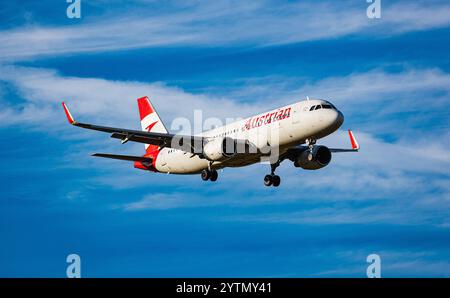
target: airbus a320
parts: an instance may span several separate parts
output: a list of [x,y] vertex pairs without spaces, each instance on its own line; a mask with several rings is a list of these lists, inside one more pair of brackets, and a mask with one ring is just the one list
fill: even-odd
[[351,130],[348,130],[351,145],[349,149],[328,148],[322,145],[317,145],[316,141],[333,133],[340,128],[344,121],[344,116],[333,104],[326,100],[310,99],[304,100],[262,113],[219,127],[194,135],[170,134],[147,96],[137,99],[142,130],[134,130],[95,125],[78,122],[73,118],[66,104],[62,103],[66,116],[70,124],[83,128],[110,133],[113,138],[119,139],[124,143],[131,141],[145,144],[145,153],[141,156],[121,155],[105,153],[95,153],[93,156],[134,162],[134,167],[143,170],[162,173],[179,174],[201,174],[201,178],[205,181],[216,181],[218,177],[218,170],[228,167],[237,168],[257,163],[266,159],[270,165],[270,173],[264,177],[264,185],[278,187],[281,181],[280,177],[274,173],[277,168],[285,159],[291,161],[295,167],[299,167],[307,170],[316,170],[327,166],[331,161],[332,153],[349,152],[355,152],[359,151],[359,146]]

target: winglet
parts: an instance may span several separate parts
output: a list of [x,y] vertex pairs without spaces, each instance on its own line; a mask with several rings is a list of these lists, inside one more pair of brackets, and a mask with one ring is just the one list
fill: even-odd
[[353,134],[353,132],[349,129],[348,131],[352,147],[353,150],[359,150],[360,147],[356,139]]
[[72,116],[69,110],[64,102],[62,102],[62,105],[64,109],[67,119],[70,124],[75,124],[76,122]]

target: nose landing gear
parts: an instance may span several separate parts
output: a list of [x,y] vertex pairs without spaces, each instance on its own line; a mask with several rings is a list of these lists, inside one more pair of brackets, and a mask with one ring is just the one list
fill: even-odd
[[316,140],[314,139],[306,139],[306,143],[308,147],[308,155],[307,157],[310,162],[313,158],[313,153],[314,145],[316,144]]
[[314,139],[306,139],[306,142],[308,146],[310,152],[312,153],[312,151],[314,147],[315,143],[316,145],[316,140]]
[[267,186],[272,186],[277,187],[279,186],[281,182],[281,178],[277,175],[275,175],[275,170],[280,164],[279,160],[277,163],[273,164],[271,164],[271,174],[264,177],[264,185]]

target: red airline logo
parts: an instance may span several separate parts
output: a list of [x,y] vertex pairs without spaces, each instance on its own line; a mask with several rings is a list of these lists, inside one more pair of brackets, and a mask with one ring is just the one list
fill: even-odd
[[150,132],[153,127],[159,122],[157,121],[154,122],[150,124],[150,125],[146,127],[147,131]]
[[290,117],[291,109],[291,107],[288,108],[279,110],[275,112],[269,113],[266,114],[261,116],[255,117],[248,119],[243,128],[243,130],[249,130],[253,128],[260,127],[260,126],[270,124],[270,123],[285,119]]

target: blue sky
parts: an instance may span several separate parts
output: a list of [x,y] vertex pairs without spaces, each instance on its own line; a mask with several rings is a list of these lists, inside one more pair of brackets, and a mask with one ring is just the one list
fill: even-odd
[[[0,148],[2,192],[0,196],[0,277],[65,277],[67,254],[76,253],[81,256],[83,277],[169,277],[173,276],[240,277],[365,277],[367,254],[378,253],[382,261],[382,277],[450,277],[450,127],[450,5],[445,1],[382,1],[382,18],[374,20],[366,18],[367,1],[164,1],[96,1],[82,1],[82,19],[67,19],[65,1],[40,1],[4,2],[0,9]],[[178,116],[193,118],[193,109],[201,109],[205,117],[241,117],[308,97],[329,98],[346,116],[342,130],[319,143],[337,146],[349,146],[344,129],[353,128],[362,148],[358,154],[335,155],[329,167],[313,172],[299,170],[286,161],[278,170],[283,185],[277,189],[264,187],[261,180],[268,171],[268,165],[256,165],[242,169],[225,169],[215,184],[202,182],[200,177],[154,174],[136,170],[125,162],[90,158],[92,152],[143,154],[143,144],[121,144],[104,134],[69,127],[59,102],[67,101],[77,119],[102,124],[139,129],[136,98],[148,94],[168,126]]]

